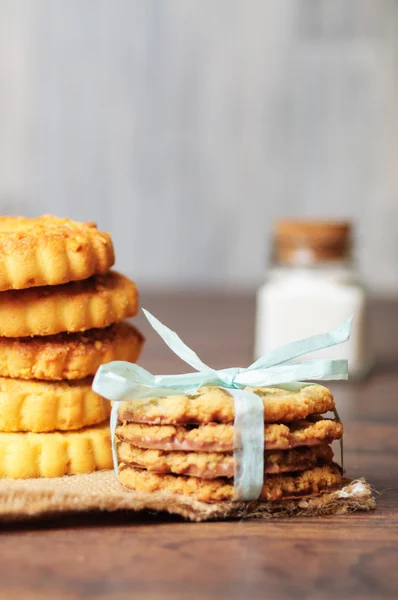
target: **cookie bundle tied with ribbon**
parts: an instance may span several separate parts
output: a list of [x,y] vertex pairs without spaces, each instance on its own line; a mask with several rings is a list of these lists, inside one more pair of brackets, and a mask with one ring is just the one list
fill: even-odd
[[115,261],[111,235],[97,229],[93,223],[81,223],[47,215],[40,218],[0,217],[0,477],[19,478],[55,477],[67,474],[79,474],[112,467],[111,443],[109,428],[110,405],[107,401],[92,390],[93,375],[101,364],[114,360],[137,361],[143,341],[141,333],[123,319],[136,315],[138,308],[138,297],[135,284],[110,268]]
[[[298,360],[308,353],[342,343],[349,338],[351,318],[333,331],[286,345],[261,358],[247,368],[233,368],[215,370],[206,365],[179,337],[148,312],[144,311],[151,325],[175,354],[197,371],[180,375],[153,375],[137,365],[116,361],[100,367],[93,382],[95,392],[112,401],[111,427],[114,468],[121,484],[133,492],[151,494],[166,492],[172,497],[188,497],[204,503],[213,503],[257,501],[272,503],[319,496],[342,488],[342,467],[335,463],[331,443],[342,438],[343,427],[338,417],[332,394],[326,387],[308,381],[347,379],[347,360]],[[321,416],[330,411],[335,412],[335,419]]]

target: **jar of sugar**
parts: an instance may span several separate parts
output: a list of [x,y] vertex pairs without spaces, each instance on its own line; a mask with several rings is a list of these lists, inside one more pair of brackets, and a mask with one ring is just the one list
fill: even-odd
[[365,375],[369,367],[369,355],[366,334],[366,293],[360,281],[352,255],[352,228],[349,222],[283,221],[276,222],[274,230],[272,261],[265,281],[258,291],[257,298],[255,349],[255,359],[278,347],[293,341],[333,329],[350,316],[354,315],[350,340],[338,346],[309,354],[304,358],[348,358],[350,376],[359,377]]

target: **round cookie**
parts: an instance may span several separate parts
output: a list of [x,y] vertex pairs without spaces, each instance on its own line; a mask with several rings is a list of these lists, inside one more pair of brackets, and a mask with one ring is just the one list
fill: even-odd
[[83,281],[77,281],[58,286],[48,286],[17,291],[11,290],[2,293],[0,300],[0,336],[11,337],[44,336],[56,334],[62,332],[74,332],[97,328],[102,328],[136,315],[138,308],[138,294],[135,283],[115,271],[111,271],[105,275],[97,275]]
[[[230,479],[220,478],[211,480],[192,477],[164,474],[157,474],[125,465],[121,465],[119,472],[119,479],[123,486],[131,490],[144,493],[165,492],[190,496],[202,502],[214,502],[231,501],[234,497],[234,487]],[[338,487],[341,481],[341,472],[338,466],[333,463],[306,470],[298,473],[270,475],[265,477],[260,500],[272,502],[278,500],[306,497],[329,491]]]
[[[140,448],[173,451],[180,450],[184,451],[233,452],[234,429],[233,425],[211,423],[192,428],[182,426],[166,425],[160,426],[130,423],[118,425],[116,432],[119,439],[130,443]],[[288,424],[266,424],[264,434],[265,446],[266,450],[284,450],[302,446],[318,445],[324,443],[330,443],[343,435],[343,424],[334,420],[313,416],[310,420],[295,421]]]
[[19,478],[52,477],[58,477],[71,474],[87,473],[97,470],[112,468],[112,460],[109,428],[107,424],[87,428],[74,432],[28,433],[0,433],[0,477]]
[[50,382],[12,379],[0,377],[0,432],[18,432],[22,431],[41,432],[72,430],[99,423],[108,418],[110,411],[110,403],[92,390],[92,378],[70,382]]
[[46,285],[57,285],[76,280],[83,280],[93,275],[106,273],[114,263],[114,250],[110,234],[98,231],[94,223],[82,223],[49,215],[44,215],[38,218],[14,217],[10,216],[0,217],[0,291],[12,289],[22,289]]
[[13,338],[0,337],[0,377],[48,380],[67,380],[82,379],[94,374],[101,364],[117,360],[134,362],[138,359],[144,339],[141,333],[133,326],[126,322],[115,324],[103,329],[94,329],[79,333],[62,333],[51,336],[37,337]]
[[[223,423],[234,423],[234,399],[227,391],[215,386],[207,386],[199,389],[196,394],[172,396],[149,399],[140,399],[121,403],[118,414],[121,421],[129,421],[137,423],[158,424],[186,424],[195,423],[204,424],[212,422]],[[289,391],[279,388],[249,388],[263,399],[264,407],[264,422],[288,422],[299,419],[304,419],[309,415],[316,413],[320,414],[334,409],[334,402],[332,394],[327,388],[318,384],[311,384],[303,387],[298,391]]]
[[[187,475],[207,479],[222,477],[232,478],[234,474],[234,459],[232,454],[209,452],[169,452],[158,450],[144,450],[136,447],[126,442],[120,442],[117,448],[118,457],[120,462],[155,473],[171,473],[179,475]],[[323,444],[318,446],[304,447],[299,449],[276,451],[266,451],[264,455],[264,473],[271,474],[305,470],[314,467],[321,462],[331,462],[333,458],[333,452],[330,446]]]

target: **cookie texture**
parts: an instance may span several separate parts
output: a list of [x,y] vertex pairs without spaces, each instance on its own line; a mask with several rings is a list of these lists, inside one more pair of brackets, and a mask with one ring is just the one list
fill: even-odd
[[56,430],[64,431],[77,429],[104,421],[110,414],[110,403],[92,390],[92,378],[71,382],[49,382],[12,379],[0,377],[0,431],[9,432],[29,431],[34,432],[48,432]]
[[76,281],[57,286],[46,286],[16,291],[12,290],[1,293],[0,312],[0,336],[9,337],[45,336],[65,332],[76,332],[96,328],[102,328],[136,315],[138,308],[138,294],[135,283],[115,271],[111,271],[105,275],[97,275],[83,281]]
[[63,475],[87,473],[98,470],[111,468],[112,462],[110,436],[108,424],[82,429],[76,432],[29,433],[0,433],[0,477],[19,479],[42,477],[58,477]]
[[103,329],[94,329],[76,333],[62,333],[51,336],[16,338],[0,337],[0,377],[48,380],[66,380],[83,379],[94,374],[100,365],[108,362],[117,360],[133,362],[137,362],[144,340],[142,334],[133,326],[126,322],[115,324]]
[[[191,496],[202,502],[221,502],[233,500],[234,495],[234,487],[232,481],[226,478],[220,478],[211,480],[179,475],[159,474],[121,464],[119,471],[119,479],[123,486],[137,492],[151,493],[166,491],[174,494]],[[312,496],[337,488],[341,481],[341,473],[339,467],[333,463],[306,470],[298,473],[269,475],[265,479],[260,499],[271,502],[278,500]]]
[[[158,450],[143,450],[125,442],[120,442],[117,449],[118,457],[120,462],[155,473],[171,473],[179,475],[186,475],[208,479],[223,477],[232,478],[234,474],[234,459],[232,454],[212,452],[170,452]],[[330,446],[324,444],[322,445],[282,451],[266,451],[264,455],[264,473],[269,474],[282,473],[292,471],[300,471],[311,468],[322,462],[332,462],[333,452]]]
[[[120,440],[127,441],[140,448],[155,449],[171,451],[178,450],[186,451],[225,452],[232,452],[233,448],[234,429],[232,424],[221,424],[211,423],[194,427],[186,427],[179,425],[151,425],[131,423],[119,424],[116,430],[117,435]],[[317,417],[312,417],[311,419],[296,421],[286,424],[266,424],[264,436],[266,450],[274,450],[279,449],[283,450],[297,447],[330,443],[343,435],[343,424],[334,420]]]
[[[129,442],[138,447],[146,449],[155,449],[171,451],[180,450],[185,451],[232,452],[233,448],[234,429],[233,425],[210,423],[206,425],[194,426],[175,426],[171,425],[155,426],[132,423],[118,424],[116,432],[119,439]],[[340,438],[343,432],[342,424],[331,419],[324,419],[314,416],[312,420],[295,421],[288,424],[267,424],[264,431],[265,447],[269,450],[289,449],[299,446],[305,446],[329,443]]]
[[47,215],[35,218],[4,216],[0,218],[0,291],[12,289],[22,289],[46,285],[59,285],[70,281],[87,279],[93,275],[106,273],[114,263],[114,250],[110,234],[99,231],[94,223],[83,223]]
[[[218,387],[209,386],[200,388],[197,393],[190,395],[182,395],[123,402],[119,410],[119,420],[139,423],[158,424],[182,424],[197,423],[204,424],[212,422],[225,423],[234,423],[234,402],[232,396],[226,391]],[[314,413],[323,413],[334,409],[334,401],[331,392],[323,386],[316,384],[312,384],[304,387],[299,391],[288,391],[278,388],[249,388],[263,399],[264,405],[264,422],[287,422],[299,419],[303,419]]]

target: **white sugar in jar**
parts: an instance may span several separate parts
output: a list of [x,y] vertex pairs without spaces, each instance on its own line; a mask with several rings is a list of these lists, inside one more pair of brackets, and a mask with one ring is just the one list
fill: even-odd
[[260,288],[257,295],[255,359],[284,344],[333,329],[354,314],[350,340],[340,345],[309,354],[304,358],[348,358],[350,376],[358,378],[366,374],[369,368],[370,359],[366,337],[366,293],[359,280],[351,255],[351,225],[345,222],[280,221],[275,225],[273,257],[266,280]]

